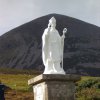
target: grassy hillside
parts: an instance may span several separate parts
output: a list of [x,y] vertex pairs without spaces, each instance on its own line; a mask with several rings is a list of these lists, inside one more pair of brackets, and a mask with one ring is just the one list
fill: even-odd
[[5,96],[6,100],[33,100],[34,97],[32,92],[30,92],[29,88],[30,88],[27,83],[28,79],[32,78],[36,75],[19,74],[0,74],[0,79],[2,82],[3,83],[12,89],[5,92]]
[[29,86],[28,85],[27,83],[28,79],[32,78],[33,77],[35,76],[33,75],[27,75],[23,74],[25,75],[19,74],[14,75],[10,74],[1,74],[0,76],[0,80],[3,81],[1,82],[8,86],[12,89],[14,89],[20,91],[28,91]]
[[[35,77],[37,75],[35,74],[36,75],[20,74],[0,74],[0,79],[2,82],[3,83],[11,88],[12,90],[7,91],[5,95],[6,99],[7,100],[12,100],[11,98],[13,98],[13,100],[28,100],[32,100],[33,96],[32,89],[32,87],[30,88],[27,83],[27,81],[31,78]],[[100,100],[100,77],[82,77],[82,79],[78,82],[76,84],[76,94],[77,100]]]
[[32,74],[37,75],[43,72],[39,71],[38,71],[30,69],[20,69],[16,68],[18,69],[6,68],[1,67],[0,70],[0,74],[25,74],[34,75]]

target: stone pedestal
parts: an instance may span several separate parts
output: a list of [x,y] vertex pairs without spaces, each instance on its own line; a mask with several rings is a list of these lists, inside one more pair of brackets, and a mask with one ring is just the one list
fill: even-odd
[[75,82],[79,80],[80,80],[80,76],[76,75],[72,75],[68,74],[67,75],[53,74],[43,74],[41,75],[40,75],[36,77],[29,80],[28,79],[28,83],[29,85],[33,85],[34,100],[75,100]]

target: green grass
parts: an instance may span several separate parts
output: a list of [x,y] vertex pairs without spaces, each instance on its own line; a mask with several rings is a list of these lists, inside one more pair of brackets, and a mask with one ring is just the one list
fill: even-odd
[[8,86],[12,89],[14,89],[20,91],[28,91],[29,86],[28,85],[28,80],[31,78],[35,77],[35,75],[19,74],[14,74],[16,75],[10,74],[0,74],[0,79],[2,82],[3,83]]
[[19,91],[29,91],[30,86],[28,86],[28,80],[31,78],[33,78],[41,73],[42,72],[37,71],[30,69],[32,70],[23,69],[25,70],[21,69],[17,69],[5,68],[0,68],[0,79],[2,83],[6,85],[12,89]]
[[[32,91],[32,86],[31,89],[29,85],[28,87],[28,80],[32,78],[33,78],[39,74],[28,75],[30,74],[17,74],[19,73],[15,74],[9,74],[5,73],[7,74],[0,74],[0,79],[2,82],[3,83],[8,86],[12,89],[17,90],[15,91],[20,91],[24,93],[25,92],[30,92],[30,88]],[[85,88],[84,87],[80,90],[78,90],[76,94],[77,100],[100,100],[100,93],[100,89],[94,88],[95,87]],[[87,85],[84,81],[86,81],[91,85],[89,82],[92,82],[87,80],[89,80],[92,79],[93,81],[97,79],[99,84],[100,80],[100,77],[96,77],[84,76],[86,77],[82,77],[80,81],[76,83],[79,85],[77,86],[78,88],[80,84]],[[96,99],[92,99],[92,98],[96,98]],[[98,97],[99,99],[97,99]]]

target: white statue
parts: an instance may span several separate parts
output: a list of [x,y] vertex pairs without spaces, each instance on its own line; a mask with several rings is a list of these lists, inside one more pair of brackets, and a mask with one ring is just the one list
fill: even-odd
[[61,37],[56,29],[56,20],[53,16],[49,21],[48,28],[45,29],[43,34],[42,37],[42,56],[43,64],[45,65],[45,69],[43,74],[65,74],[63,67],[63,54],[64,42],[65,34],[67,31],[67,30],[65,27],[63,30],[63,34]]

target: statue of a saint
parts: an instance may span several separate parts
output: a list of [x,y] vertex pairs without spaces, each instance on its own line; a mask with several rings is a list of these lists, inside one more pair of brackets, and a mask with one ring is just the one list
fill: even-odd
[[65,74],[63,67],[63,54],[64,42],[65,34],[67,30],[68,29],[64,28],[63,33],[63,34],[64,35],[60,36],[56,28],[56,20],[53,16],[49,21],[48,27],[44,30],[44,32],[42,36],[42,56],[43,64],[45,65],[45,69],[43,74]]

